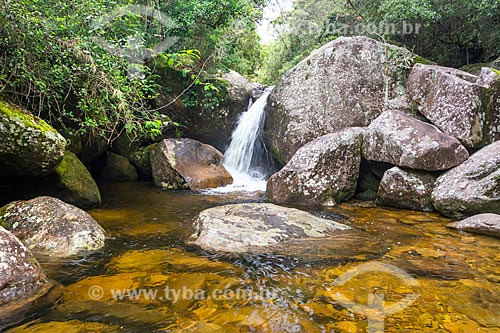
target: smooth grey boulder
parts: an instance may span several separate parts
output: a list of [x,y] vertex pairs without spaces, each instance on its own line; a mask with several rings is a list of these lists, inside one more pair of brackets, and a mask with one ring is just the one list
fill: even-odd
[[156,186],[168,189],[187,189],[196,190],[226,186],[233,182],[232,177],[222,164],[223,155],[218,150],[211,146],[191,139],[166,139],[159,143],[155,148],[151,150],[151,160],[153,179]]
[[195,221],[195,232],[190,243],[208,251],[228,253],[275,254],[291,255],[297,258],[330,259],[350,259],[354,256],[365,257],[375,256],[384,251],[384,247],[371,235],[337,222],[315,216],[302,210],[282,207],[267,203],[250,203],[221,206],[209,209],[201,212]]
[[467,147],[480,147],[500,139],[500,131],[496,128],[500,122],[500,111],[495,109],[499,107],[497,99],[500,94],[500,76],[491,69],[483,68],[479,77],[456,69],[444,67],[418,64],[413,67],[408,79],[408,91],[410,96],[419,106],[419,111],[443,132],[458,139]]
[[48,174],[54,170],[63,158],[67,142],[54,128],[35,116],[25,113],[17,107],[0,101],[0,176],[43,176]]
[[74,206],[65,203],[58,199],[44,196],[27,201],[16,201],[0,208],[0,223],[23,242],[26,246],[36,254],[59,257],[67,257],[101,249],[105,245],[106,235],[102,227],[86,212]]
[[20,240],[0,226],[0,326],[0,330],[12,323],[23,319],[23,312],[29,311],[33,304],[46,295],[54,285],[48,279],[35,257],[26,246],[22,244]]
[[395,167],[386,171],[379,186],[376,203],[380,205],[392,207],[422,211],[434,211],[431,196],[434,186],[437,177],[427,172],[404,169]]
[[495,237],[500,238],[500,215],[496,214],[484,213],[486,214],[481,214],[470,217],[458,222],[455,222],[447,225],[448,227],[473,233],[481,234]]
[[333,206],[350,198],[354,195],[360,170],[361,156],[361,146],[364,132],[363,128],[349,128],[339,132],[320,137],[310,142],[298,150],[287,165],[268,180],[266,193],[269,200],[275,203],[292,203],[302,205],[314,205]]
[[385,112],[369,125],[366,131],[363,146],[363,157],[368,160],[390,163],[397,166],[430,171],[437,171],[450,169],[464,162],[469,157],[468,150],[456,139],[443,133],[433,125],[415,119],[400,111],[392,110]]
[[265,136],[268,147],[282,163],[286,164],[300,147],[318,137],[346,128],[367,126],[386,109],[410,107],[409,101],[406,96],[405,80],[412,66],[417,60],[417,56],[402,48],[382,43],[367,37],[341,37],[324,45],[285,74],[270,96],[267,108],[265,127]]
[[466,162],[451,170],[445,173],[437,179],[435,187],[432,194],[433,203],[436,209],[445,215],[460,218],[482,213],[493,213],[500,214],[500,140],[474,153]]

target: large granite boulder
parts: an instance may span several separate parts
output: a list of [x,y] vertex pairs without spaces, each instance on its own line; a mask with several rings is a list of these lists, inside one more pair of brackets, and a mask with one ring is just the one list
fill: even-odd
[[366,131],[363,148],[364,158],[368,160],[390,163],[397,166],[430,171],[446,170],[456,166],[467,160],[469,154],[465,147],[456,139],[443,133],[433,125],[415,119],[400,111],[392,110],[385,112],[369,125]]
[[395,167],[386,171],[380,183],[376,202],[380,205],[420,211],[433,211],[432,201],[431,196],[434,186],[437,177],[427,172],[404,169]]
[[461,221],[448,224],[448,227],[469,232],[474,233],[497,237],[500,238],[500,215],[496,214],[490,214],[486,213],[473,216],[465,219]]
[[500,123],[500,104],[497,100],[500,95],[500,75],[490,68],[483,68],[478,77],[474,75],[456,69],[429,65],[415,65],[408,79],[408,91],[410,96],[419,106],[419,111],[437,127],[445,133],[458,139],[467,147],[480,147],[500,139],[500,131],[497,127]]
[[300,148],[285,167],[269,179],[267,186],[267,196],[270,201],[276,203],[291,203],[303,205],[318,205],[331,206],[350,198],[354,195],[360,170],[361,156],[361,147],[364,130],[360,128],[350,128],[339,132],[323,136],[312,141]]
[[15,106],[0,101],[0,175],[7,176],[15,175],[26,176],[41,176],[46,175],[53,171],[63,158],[66,146],[66,140],[52,127],[39,118],[25,113]]
[[292,255],[296,258],[331,259],[352,259],[355,255],[359,259],[366,256],[377,255],[384,251],[384,247],[370,235],[335,221],[314,216],[307,212],[295,209],[282,207],[267,203],[248,203],[222,206],[209,209],[201,212],[195,222],[196,231],[192,236],[190,243],[210,252]]
[[500,140],[474,153],[466,162],[453,169],[448,171],[438,178],[432,196],[433,204],[437,210],[446,215],[460,218],[466,216],[483,213],[493,213],[500,214]]
[[166,139],[159,143],[151,152],[151,161],[154,184],[159,187],[167,189],[187,189],[196,190],[220,187],[231,184],[233,180],[231,176],[221,163],[224,156],[218,150],[211,146],[191,139]]
[[134,181],[138,179],[138,175],[136,169],[131,163],[128,158],[111,152],[107,152],[106,158],[103,166],[101,172],[101,177],[106,180],[113,181]]
[[53,286],[46,276],[36,259],[27,247],[20,242],[15,236],[0,226],[0,330],[2,330],[8,325],[16,322],[22,320],[25,312],[33,310],[34,304],[45,296]]
[[17,237],[36,254],[60,257],[66,257],[100,249],[105,245],[105,232],[99,224],[86,212],[52,197],[38,197],[28,201],[16,201],[0,208],[0,223]]
[[405,96],[406,91],[404,82],[411,66],[419,58],[405,49],[382,43],[366,37],[341,37],[321,47],[285,74],[270,96],[266,114],[265,135],[268,146],[282,163],[288,162],[299,148],[313,139],[348,127],[367,126],[385,110],[393,108],[403,108],[410,105]]

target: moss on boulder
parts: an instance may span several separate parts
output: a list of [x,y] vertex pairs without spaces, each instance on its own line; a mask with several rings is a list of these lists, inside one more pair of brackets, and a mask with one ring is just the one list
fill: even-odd
[[24,113],[16,106],[0,101],[0,175],[7,176],[15,175],[28,176],[40,176],[47,175],[57,167],[63,157],[66,145],[66,140],[52,127],[37,117]]
[[54,188],[55,196],[66,202],[81,208],[90,208],[98,206],[101,204],[101,198],[99,190],[95,182],[90,173],[87,169],[77,157],[76,155],[69,151],[66,151],[63,159],[54,172],[49,175],[49,182],[53,184]]

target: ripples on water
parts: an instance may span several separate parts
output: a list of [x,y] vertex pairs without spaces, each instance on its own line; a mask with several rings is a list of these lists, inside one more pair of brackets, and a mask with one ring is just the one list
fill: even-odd
[[[165,192],[141,183],[101,184],[104,206],[90,212],[103,226],[111,238],[105,251],[89,256],[58,261],[47,258],[39,258],[49,275],[64,284],[64,297],[57,304],[9,332],[299,332],[367,332],[367,317],[356,313],[369,302],[369,294],[383,294],[387,305],[398,303],[406,294],[417,293],[421,296],[410,306],[385,318],[385,332],[500,332],[500,256],[497,239],[451,231],[444,227],[448,220],[438,215],[347,204],[314,213],[352,225],[378,238],[385,248],[378,257],[371,261],[358,256],[345,260],[326,259],[313,253],[307,261],[291,253],[278,256],[253,255],[233,256],[207,253],[184,243],[193,232],[192,221],[201,210],[228,203],[263,201],[263,195],[257,192],[251,195],[220,193],[216,195],[186,192]],[[159,291],[158,297],[163,294],[166,286],[173,290],[202,290],[208,296],[217,291],[227,292],[229,297],[240,292],[240,297],[181,299],[175,302],[171,299],[114,299],[111,290],[118,290],[146,288]],[[405,285],[398,277],[382,272],[372,272],[355,276],[343,285],[335,285],[339,277],[363,264],[376,262],[390,264],[407,272],[418,282],[418,286]],[[359,306],[347,309],[333,299],[341,293]],[[92,299],[88,291],[96,285],[105,291],[101,299]]]

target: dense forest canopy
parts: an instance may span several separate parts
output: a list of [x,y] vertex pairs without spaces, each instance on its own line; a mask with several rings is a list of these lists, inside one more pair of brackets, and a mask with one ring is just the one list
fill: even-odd
[[[187,106],[196,107],[201,95],[211,96],[220,92],[219,73],[232,69],[254,80],[269,84],[277,83],[281,75],[319,46],[342,35],[366,35],[389,42],[403,45],[421,55],[442,65],[458,67],[471,63],[492,61],[500,56],[500,4],[499,0],[458,1],[424,0],[349,0],[343,1],[321,0],[294,0],[292,11],[282,13],[273,23],[277,33],[277,39],[269,45],[261,45],[256,29],[267,0],[153,0],[149,1],[117,0],[64,1],[60,0],[0,0],[0,95],[23,106],[47,120],[61,131],[77,131],[111,140],[124,130],[137,136],[154,136],[169,119],[152,110],[151,101],[159,91],[154,68],[160,64],[178,73],[180,83],[191,89],[186,102]],[[129,8],[126,14],[119,12],[119,8]]]
[[[159,114],[149,111],[150,102],[157,90],[151,56],[154,52],[147,53],[164,39],[176,37],[155,55],[163,58],[170,67],[189,79],[195,73],[197,86],[210,79],[210,73],[230,67],[249,75],[254,70],[250,51],[258,41],[255,29],[261,10],[262,2],[258,0],[231,0],[217,1],[195,0],[150,1],[106,0],[74,1],[2,0],[0,15],[0,93],[48,120],[61,131],[72,130],[99,135],[111,140],[122,130],[125,123],[128,132],[147,134],[158,130],[164,120],[159,118]],[[127,12],[119,12],[122,7]]]

